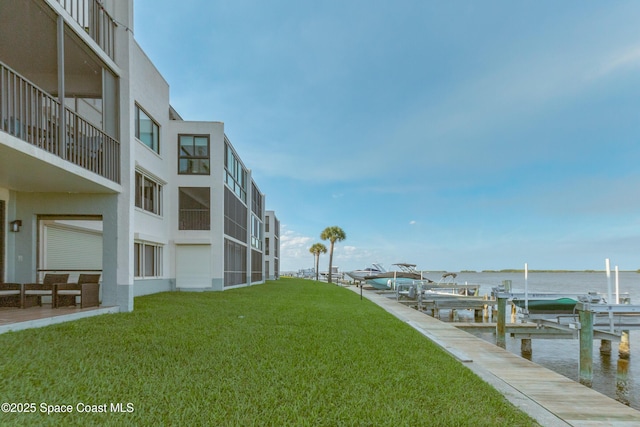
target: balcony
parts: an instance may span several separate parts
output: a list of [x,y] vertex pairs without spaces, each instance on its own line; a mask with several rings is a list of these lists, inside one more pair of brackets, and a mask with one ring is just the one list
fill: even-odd
[[179,230],[210,230],[210,209],[193,209],[179,208]]
[[[62,108],[59,101],[0,61],[0,130],[16,137],[32,145],[116,183],[120,183],[120,146],[118,141],[85,119],[68,107],[64,106],[64,117],[60,114]],[[60,127],[63,122],[64,128]]]
[[56,0],[69,14],[89,35],[111,59],[114,59],[115,50],[114,39],[116,24],[115,20],[109,15],[103,6],[101,1],[95,0]]

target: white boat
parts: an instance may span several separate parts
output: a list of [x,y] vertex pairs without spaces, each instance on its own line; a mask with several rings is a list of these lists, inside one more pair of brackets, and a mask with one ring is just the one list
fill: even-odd
[[455,280],[457,276],[457,273],[449,272],[445,272],[437,283],[427,280],[415,281],[414,284],[418,285],[418,288],[422,294],[440,294],[453,296],[457,295],[462,296],[474,296],[478,294],[480,286],[479,284],[458,284]]
[[296,274],[297,277],[304,278],[315,278],[315,269],[313,268],[308,268],[306,269],[299,269],[297,273]]
[[[331,274],[332,280],[342,280],[343,278],[344,273],[340,272],[338,266],[332,266]],[[322,280],[328,280],[329,274],[328,270],[320,273],[321,278],[322,276]]]
[[356,270],[348,272],[346,272],[347,275],[356,281],[364,281],[365,277],[369,277],[384,273],[387,271],[381,264],[373,262],[371,266],[360,270]]
[[423,290],[421,294],[425,299],[429,299],[429,297],[449,297],[454,298],[475,297],[479,296],[479,285],[455,285],[451,287],[439,287]]
[[398,267],[398,270],[390,271],[374,275],[365,276],[366,283],[377,289],[385,290],[388,289],[395,289],[394,287],[400,284],[413,283],[414,280],[424,280],[430,282],[432,281],[424,277],[424,272],[416,270],[416,264],[400,263],[392,264]]
[[449,298],[456,298],[477,297],[479,293],[480,284],[459,284],[455,282],[456,273],[444,273],[438,282],[434,282],[428,279],[416,280],[409,282],[398,283],[396,287],[396,295],[398,299],[403,297],[411,299],[430,299],[446,297]]

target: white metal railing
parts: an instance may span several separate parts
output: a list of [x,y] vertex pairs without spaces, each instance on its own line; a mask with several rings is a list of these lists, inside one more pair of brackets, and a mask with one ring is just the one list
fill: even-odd
[[120,146],[117,140],[111,137],[85,120],[76,113],[65,107],[65,129],[60,133],[60,104],[57,100],[7,66],[0,62],[0,129],[35,146],[69,161],[81,167],[115,182],[120,183]]

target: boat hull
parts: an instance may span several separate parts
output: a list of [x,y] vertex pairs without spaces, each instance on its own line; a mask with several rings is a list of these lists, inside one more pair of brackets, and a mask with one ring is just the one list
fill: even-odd
[[359,281],[364,281],[366,277],[372,276],[373,275],[377,273],[375,271],[367,270],[361,270],[357,271],[352,271],[344,273],[353,279]]
[[[564,313],[568,314],[573,313],[575,307],[577,303],[577,300],[570,298],[560,298],[556,299],[529,299],[527,303],[528,309],[530,313]],[[525,308],[525,299],[513,299],[512,303],[520,308]]]
[[371,277],[375,277],[386,272],[382,265],[373,263],[372,266],[361,270],[356,270],[344,273],[356,281],[363,281],[367,279],[365,278]]
[[378,278],[370,278],[366,280],[367,284],[377,289],[384,290],[392,289],[394,284],[394,279],[396,286],[400,284],[413,284],[414,279],[410,278],[395,278],[397,279],[390,278],[380,277]]

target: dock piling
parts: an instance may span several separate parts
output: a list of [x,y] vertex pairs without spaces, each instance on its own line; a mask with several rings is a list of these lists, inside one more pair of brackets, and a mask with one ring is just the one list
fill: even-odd
[[506,349],[506,340],[505,336],[506,332],[506,308],[507,298],[498,297],[498,316],[496,329],[496,345]]
[[[621,339],[619,345],[619,357],[623,359],[629,359],[630,355],[630,347],[629,334],[629,330],[621,330]],[[630,304],[631,302],[629,297],[625,297],[627,298],[622,298],[621,304]]]
[[584,385],[591,387],[593,378],[593,322],[594,316],[593,312],[580,309],[578,312],[580,325],[579,337],[580,345],[579,370],[579,382]]
[[628,379],[628,375],[629,359],[618,359],[616,377],[616,400],[617,400],[629,406],[629,394]]
[[622,331],[621,332],[621,339],[619,345],[619,358],[624,359],[629,359],[630,355],[629,331],[630,330],[624,330]]

